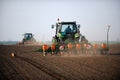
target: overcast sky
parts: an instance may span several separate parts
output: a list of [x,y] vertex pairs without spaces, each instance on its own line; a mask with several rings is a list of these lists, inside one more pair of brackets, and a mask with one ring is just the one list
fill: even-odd
[[81,26],[81,34],[85,35],[88,40],[91,41],[105,41],[106,39],[107,26],[110,25],[111,25],[109,34],[109,38],[111,41],[115,41],[119,40],[120,42],[120,0],[0,0],[0,41],[5,41],[9,40],[14,41],[21,41],[23,37],[22,34],[26,33],[27,32],[31,32],[36,36],[34,36],[37,41],[51,41],[52,37],[53,35],[54,37],[55,30],[53,29],[51,29],[51,25],[56,23],[58,17],[59,19],[60,17],[60,21],[76,21],[78,25],[79,23]]

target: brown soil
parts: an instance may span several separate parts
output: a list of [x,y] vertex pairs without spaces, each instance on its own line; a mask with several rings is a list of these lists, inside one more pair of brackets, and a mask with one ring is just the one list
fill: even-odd
[[[39,46],[27,46],[5,45],[1,45],[0,48],[0,80],[119,80],[120,78],[120,45],[110,45],[110,50],[109,52],[108,55],[75,55],[77,57],[73,57],[73,54],[69,56],[51,55],[49,54],[45,56],[43,56],[43,54],[39,52],[33,52],[38,49],[39,49]],[[11,57],[11,53],[15,53],[15,57]],[[113,54],[111,55],[109,55],[109,54]]]

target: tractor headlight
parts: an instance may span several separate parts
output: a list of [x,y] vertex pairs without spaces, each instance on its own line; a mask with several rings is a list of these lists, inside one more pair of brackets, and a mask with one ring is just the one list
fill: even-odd
[[60,33],[59,33],[56,35],[60,38],[65,37]]
[[80,37],[80,35],[81,34],[77,33],[73,36],[76,38]]

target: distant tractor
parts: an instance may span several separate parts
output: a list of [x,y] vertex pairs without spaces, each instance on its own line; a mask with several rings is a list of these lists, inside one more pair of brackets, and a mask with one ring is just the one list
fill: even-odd
[[26,33],[25,32],[24,37],[22,41],[23,44],[32,44],[36,42],[36,41],[33,36],[35,36],[31,33]]

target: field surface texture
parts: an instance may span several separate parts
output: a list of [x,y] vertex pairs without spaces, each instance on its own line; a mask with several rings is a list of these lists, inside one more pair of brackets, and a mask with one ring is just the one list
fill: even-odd
[[[120,45],[110,45],[110,49],[109,54],[105,55],[79,55],[72,53],[73,54],[68,56],[66,55],[64,56],[64,54],[66,54],[68,53],[64,53],[63,55],[63,56],[58,55],[53,55],[49,54],[45,56],[40,52],[34,52],[39,49],[40,46],[25,46],[7,45],[1,45],[0,48],[0,80],[120,80]],[[13,58],[10,53],[14,53],[15,54]]]

